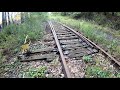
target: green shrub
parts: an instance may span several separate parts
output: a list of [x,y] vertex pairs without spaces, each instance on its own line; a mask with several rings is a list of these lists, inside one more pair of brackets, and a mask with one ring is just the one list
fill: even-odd
[[95,78],[105,78],[109,77],[110,73],[111,72],[102,70],[102,68],[95,66],[90,66],[92,67],[89,66],[86,71],[86,74],[90,76],[93,76]]
[[93,61],[92,56],[88,55],[90,56],[83,56],[83,60],[88,63]]
[[29,72],[25,72],[25,76],[27,77],[36,78],[45,78],[45,72],[47,68],[48,67],[42,67],[38,68],[31,68],[27,71]]
[[109,48],[111,52],[115,51],[118,45],[116,40],[113,40],[112,43],[109,43],[111,44],[106,47]]

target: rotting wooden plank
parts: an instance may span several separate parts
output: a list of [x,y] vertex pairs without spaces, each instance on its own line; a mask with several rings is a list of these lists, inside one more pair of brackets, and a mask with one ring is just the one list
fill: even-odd
[[62,35],[56,35],[59,37],[66,37],[75,36],[75,34],[66,34]]
[[66,51],[70,54],[71,53],[75,54],[84,53],[82,52],[86,53],[90,50],[86,50],[85,48],[81,48],[79,49],[69,50],[63,51],[66,52]]
[[87,46],[89,45],[84,42],[81,42],[82,45],[87,45]]
[[91,52],[93,52],[93,49],[89,47],[86,48]]
[[68,44],[66,43],[70,44],[77,43],[81,44],[85,46],[88,46],[88,44],[86,44],[86,43],[81,41],[80,43],[80,40],[76,39],[74,40],[60,40],[60,43],[63,44]]
[[22,58],[20,61],[24,62],[25,61],[30,61],[41,60],[45,60],[54,58],[58,55],[52,54],[44,54],[42,55],[35,55],[27,57]]
[[56,31],[56,33],[69,33],[69,31],[64,31],[66,30],[62,31]]
[[53,26],[51,22],[50,21],[48,22],[51,28],[52,32],[54,36],[54,38],[56,42],[58,48],[61,58],[63,67],[65,71],[65,75],[67,78],[71,78],[71,76],[67,66],[66,63],[64,56],[62,52],[62,50],[60,46],[59,41],[58,41],[56,33]]
[[81,39],[78,40],[80,43],[84,41]]
[[78,42],[78,39],[73,39],[71,40],[60,40],[59,39],[60,43],[65,42]]
[[68,42],[60,42],[61,45],[65,45],[74,44],[80,44],[80,43],[76,41],[74,42],[70,42],[72,41]]
[[73,44],[61,45],[62,48],[71,48],[78,47],[82,47],[83,45],[79,43],[80,44]]
[[67,32],[69,33],[55,33],[58,35],[64,35],[68,34],[69,35],[74,33],[71,32]]
[[85,55],[87,55],[87,53],[83,52],[82,52],[78,54],[71,53],[67,55],[68,57],[72,58],[81,57]]
[[75,37],[75,38],[79,36],[74,36],[69,35],[67,36],[56,36],[59,38],[57,39],[62,38],[74,38]]
[[48,47],[46,48],[37,49],[33,51],[31,51],[31,54],[44,52],[56,51],[58,50],[53,47]]
[[[80,49],[80,47],[76,49],[75,50],[76,46],[73,50],[73,48],[70,49],[69,47],[68,51],[65,47],[65,50],[62,52],[66,55],[67,55],[71,53],[76,54],[83,53],[84,52],[88,54],[88,55],[99,52],[95,49],[93,50],[95,51],[89,51],[88,49],[84,48],[81,47]],[[66,52],[67,52],[67,53],[66,54]]]
[[93,49],[93,52],[97,53],[99,51],[97,49]]
[[76,36],[74,37],[58,37],[58,40],[65,40],[74,39],[78,39],[78,37]]
[[73,47],[75,46],[71,47],[65,47],[67,48],[62,47],[62,49],[63,51],[68,50],[74,50],[79,49],[79,50],[83,48],[83,47],[86,48],[86,46],[78,47]]

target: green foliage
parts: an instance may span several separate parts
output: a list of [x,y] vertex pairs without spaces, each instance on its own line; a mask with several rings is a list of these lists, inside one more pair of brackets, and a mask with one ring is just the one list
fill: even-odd
[[117,73],[117,78],[120,78],[120,73]]
[[47,68],[48,67],[43,66],[45,67],[36,68],[38,69],[34,68],[30,68],[28,71],[28,73],[27,71],[25,76],[33,78],[45,78],[45,72]]
[[0,53],[0,63],[1,61],[1,60],[3,56],[1,52]]
[[88,55],[90,56],[83,56],[83,60],[88,63],[93,61],[92,56]]
[[77,17],[77,19],[81,19],[82,18],[83,19],[90,20],[94,21],[100,25],[105,26],[107,26],[114,29],[119,30],[120,28],[120,17],[119,12],[59,12],[60,15],[65,16],[69,16],[76,19]]
[[80,17],[91,19],[93,15],[93,13],[91,12],[61,12],[61,15],[66,16],[70,16],[74,18],[82,18]]
[[94,19],[92,19],[100,25],[105,25],[105,24],[107,21],[106,17],[102,14],[98,14],[100,15],[96,14],[95,16],[94,14]]
[[112,52],[116,50],[117,46],[117,41],[115,40],[113,40],[111,44],[107,46],[110,50]]
[[102,70],[102,68],[95,66],[90,66],[92,67],[89,66],[86,71],[86,74],[95,78],[108,78],[110,74],[110,72]]
[[15,24],[11,24],[7,26],[6,26],[3,31],[3,33],[9,35],[13,34],[17,34],[17,25]]
[[[2,70],[2,72],[6,72],[10,70],[12,70],[12,71],[19,67],[21,67],[19,66],[23,64],[19,63],[21,62],[16,59],[14,62],[10,63],[6,63],[3,61],[2,63],[1,61],[0,70]],[[0,72],[0,74],[1,74],[1,73]]]
[[98,42],[102,42],[104,38],[103,39],[103,35],[97,35],[95,41]]

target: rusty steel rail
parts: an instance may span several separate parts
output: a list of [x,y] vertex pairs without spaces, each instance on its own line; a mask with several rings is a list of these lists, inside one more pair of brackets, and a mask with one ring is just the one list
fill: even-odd
[[60,24],[74,33],[78,36],[85,40],[86,42],[90,43],[100,50],[104,55],[108,56],[108,58],[109,58],[113,61],[120,66],[120,62],[119,62],[113,57],[100,47],[90,40],[81,34],[79,33],[81,32],[78,32],[67,26],[66,25],[59,22],[58,23]]
[[59,51],[62,62],[62,65],[65,72],[65,77],[70,78],[71,78],[71,76],[67,66],[66,63],[62,50],[59,42],[55,31],[51,21],[47,22],[49,23],[51,29],[56,43]]

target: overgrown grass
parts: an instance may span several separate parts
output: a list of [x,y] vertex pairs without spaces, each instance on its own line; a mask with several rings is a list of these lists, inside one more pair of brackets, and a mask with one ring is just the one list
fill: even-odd
[[24,22],[19,25],[15,24],[11,24],[11,25],[5,27],[2,31],[1,33],[0,31],[0,63],[1,63],[0,65],[5,64],[4,61],[8,60],[6,58],[5,60],[3,59],[7,56],[10,57],[15,55],[16,53],[20,51],[20,46],[23,45],[26,35],[30,36],[28,37],[31,41],[32,42],[42,38],[44,34],[43,26],[43,22],[46,21],[47,17],[47,13],[42,13],[44,12],[38,13],[32,12],[30,17],[26,17]]
[[47,67],[43,66],[44,67],[34,68],[27,69],[29,70],[23,73],[23,77],[36,78],[45,78],[45,74]]
[[111,73],[108,71],[103,70],[101,67],[95,66],[91,66],[89,67],[88,67],[86,71],[87,77],[88,78],[92,77],[95,78],[109,78]]
[[[102,27],[97,24],[94,23],[94,22],[83,20],[76,20],[69,17],[57,15],[55,16],[53,15],[52,17],[52,15],[48,18],[59,21],[67,25],[78,29],[83,33],[84,33],[84,35],[95,42],[100,44],[109,49],[110,53],[113,54],[111,53],[115,52],[117,56],[118,55],[120,54],[120,46],[118,44],[119,41],[115,40],[108,40],[107,37],[106,32],[105,34],[106,30],[106,29]],[[105,33],[104,31],[105,30]]]
[[44,34],[42,26],[44,24],[42,24],[45,19],[46,21],[46,18],[44,14],[40,15],[36,13],[35,14],[33,13],[30,18],[26,18],[25,22],[19,25],[13,24],[12,24],[4,28],[0,34],[0,48],[6,49],[4,48],[15,49],[17,48],[24,43],[24,38],[25,40],[26,35],[28,35],[30,40],[33,41],[38,40],[36,39],[41,39],[43,36],[43,32]]
[[114,68],[108,64],[108,63],[107,59],[97,56],[93,57],[95,56],[91,57],[89,54],[88,56],[84,56],[83,59],[87,65],[86,69],[85,70],[86,75],[84,76],[87,78],[119,78],[120,74],[120,72],[118,71],[114,71]]
[[88,55],[89,56],[83,56],[83,60],[87,63],[88,63],[93,61],[92,56]]

